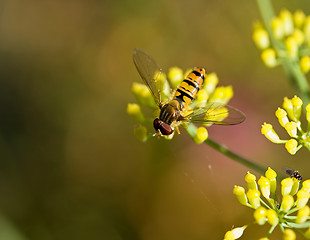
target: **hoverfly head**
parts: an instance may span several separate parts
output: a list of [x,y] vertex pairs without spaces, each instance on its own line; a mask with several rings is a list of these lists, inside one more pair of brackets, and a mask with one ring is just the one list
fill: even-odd
[[157,132],[161,133],[163,135],[168,135],[172,134],[174,130],[172,128],[170,125],[157,118],[156,118],[153,123],[154,128],[156,131]]

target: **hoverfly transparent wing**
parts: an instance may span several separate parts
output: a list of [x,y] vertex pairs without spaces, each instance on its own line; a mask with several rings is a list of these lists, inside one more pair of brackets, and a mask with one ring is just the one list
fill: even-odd
[[149,89],[152,94],[156,104],[159,106],[161,101],[160,89],[159,89],[158,85],[157,80],[160,76],[161,72],[160,68],[153,58],[149,55],[143,50],[139,48],[135,48],[133,52],[133,60],[136,67],[139,73],[145,84]]
[[228,105],[224,105],[220,103],[214,102],[207,104],[207,106],[193,109],[187,116],[183,117],[182,121],[187,121],[198,124],[205,125],[211,124],[226,125],[233,125],[238,124],[244,121],[245,119],[245,115],[240,111]]

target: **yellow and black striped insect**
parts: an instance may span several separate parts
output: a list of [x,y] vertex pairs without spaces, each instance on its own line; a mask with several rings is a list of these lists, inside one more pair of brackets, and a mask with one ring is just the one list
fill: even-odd
[[245,115],[240,111],[232,107],[215,102],[210,103],[203,107],[198,107],[191,110],[189,114],[184,112],[184,111],[196,96],[199,90],[202,86],[205,78],[206,72],[204,68],[194,68],[192,72],[182,81],[171,100],[167,102],[162,102],[161,93],[157,83],[159,74],[161,70],[157,63],[153,59],[153,58],[141,49],[137,48],[133,50],[133,61],[139,73],[145,84],[149,89],[154,99],[160,110],[159,118],[156,118],[153,123],[154,127],[158,135],[169,135],[173,133],[175,128],[179,134],[178,126],[180,123],[191,122],[199,124],[213,124],[232,125],[241,123],[245,119]]

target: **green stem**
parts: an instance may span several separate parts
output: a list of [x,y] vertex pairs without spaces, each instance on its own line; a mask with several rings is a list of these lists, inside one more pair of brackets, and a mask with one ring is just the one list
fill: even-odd
[[[305,105],[310,103],[310,90],[309,85],[305,76],[301,71],[298,62],[294,60],[287,56],[282,59],[281,63],[283,67],[285,73],[290,80],[292,84],[296,89],[298,93],[304,102]],[[279,56],[283,50],[283,43],[273,37],[272,30],[270,24],[275,15],[272,5],[270,0],[257,0],[257,4],[259,8],[264,24],[268,32],[273,46],[278,55]]]
[[[211,147],[218,151],[237,162],[254,170],[260,173],[264,174],[267,168],[267,167],[260,165],[239,155],[231,151],[226,147],[208,138],[208,139],[204,141],[207,144]],[[187,133],[193,138],[195,138],[197,131],[197,127],[192,124],[189,124],[186,130],[187,130]]]

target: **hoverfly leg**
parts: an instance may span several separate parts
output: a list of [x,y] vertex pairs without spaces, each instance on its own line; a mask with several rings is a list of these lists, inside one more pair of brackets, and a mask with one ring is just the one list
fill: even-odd
[[180,134],[180,132],[178,126],[175,126],[175,128],[178,134]]
[[184,121],[181,120],[182,124],[186,130],[188,128]]

